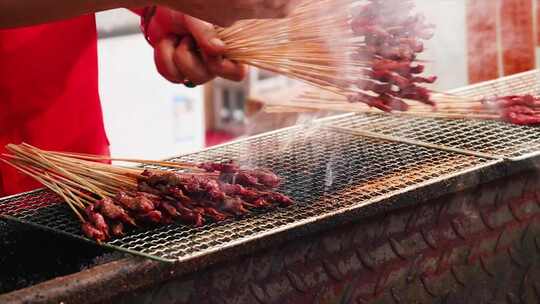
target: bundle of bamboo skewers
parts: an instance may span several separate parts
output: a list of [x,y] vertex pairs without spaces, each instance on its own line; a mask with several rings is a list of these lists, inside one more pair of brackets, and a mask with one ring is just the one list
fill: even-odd
[[[15,145],[11,144],[6,146],[8,153],[2,155],[1,160],[33,178],[60,196],[68,205],[80,221],[82,230],[86,236],[99,242],[123,235],[127,229],[144,226],[169,224],[176,221],[198,226],[203,224],[205,220],[220,221],[245,214],[254,209],[262,209],[293,204],[292,200],[286,196],[274,191],[280,185],[280,178],[270,171],[259,169],[244,169],[233,163],[187,163],[111,158],[87,154],[44,151],[27,144]],[[123,167],[100,162],[104,160],[112,160],[173,168],[180,171],[170,171],[132,167]]]
[[515,124],[530,125],[540,123],[540,99],[531,95],[476,98],[462,97],[433,91],[423,85],[436,82],[436,77],[419,76],[425,71],[424,61],[417,58],[424,50],[424,42],[433,36],[433,28],[421,14],[415,12],[412,0],[326,0],[316,1],[304,0],[287,18],[280,20],[253,20],[241,21],[230,27],[219,31],[220,38],[226,43],[228,58],[308,83],[316,88],[300,95],[266,105],[266,110],[273,112],[309,111],[313,110],[359,112],[391,112],[426,117],[489,119],[504,120]]
[[426,105],[433,105],[429,90],[422,85],[435,82],[436,77],[421,77],[425,67],[417,57],[424,49],[423,41],[433,37],[433,26],[426,23],[424,16],[415,13],[413,1],[409,0],[324,0],[316,1],[304,0],[287,18],[278,20],[248,20],[238,22],[231,27],[219,30],[219,35],[228,47],[225,56],[233,60],[303,81],[314,86],[341,96],[350,102],[361,102],[384,111],[408,109],[408,102],[413,100]]
[[[436,103],[435,107],[418,104],[410,105],[407,111],[396,112],[400,115],[434,118],[467,119],[499,120],[519,125],[540,125],[540,98],[529,94],[519,95],[495,96],[480,98],[475,98],[456,96],[452,96],[445,94],[433,94],[432,98]],[[381,113],[381,111],[360,103],[352,103],[342,96],[321,90],[309,90],[297,96],[291,96],[278,101],[274,100],[265,102],[265,111],[277,113],[290,112],[312,112],[317,111],[371,113]]]

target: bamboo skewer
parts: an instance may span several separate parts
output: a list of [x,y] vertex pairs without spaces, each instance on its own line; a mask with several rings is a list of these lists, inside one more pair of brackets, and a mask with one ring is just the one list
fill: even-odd
[[39,175],[32,172],[31,168],[23,167],[3,159],[0,160],[27,174],[46,186],[54,192],[62,197],[68,205],[75,213],[79,219],[83,222],[85,221],[82,216],[74,206],[75,205],[81,208],[84,208],[84,205],[79,204],[66,196],[65,191],[62,191],[56,182],[44,179],[42,177],[47,175]]
[[[197,167],[197,165],[195,164],[184,162],[157,161],[153,160],[133,159],[129,158],[116,158],[112,157],[95,155],[80,153],[59,152],[55,151],[45,151],[52,155],[63,156],[85,160],[106,160],[127,162],[145,164],[154,165],[184,169],[188,169],[202,172],[203,170]],[[97,164],[95,162],[86,162],[90,163]],[[31,147],[33,147],[27,144],[23,144]]]
[[165,166],[186,170],[185,174],[194,175],[203,175],[213,179],[217,173],[211,173],[199,168],[197,164],[191,163],[182,163],[123,158],[114,158],[103,156],[80,153],[58,152],[41,150],[28,144],[24,143],[20,145],[9,144],[5,147],[10,154],[2,154],[0,160],[31,176],[51,189],[64,190],[72,204],[83,207],[85,202],[94,202],[98,199],[89,194],[91,193],[101,198],[110,197],[120,190],[137,189],[137,180],[145,168],[126,168],[98,162],[100,160],[111,160]]
[[[412,20],[422,19],[416,15],[411,15],[411,9],[406,5],[381,4],[377,1],[349,0],[327,0],[314,2],[309,0],[303,0],[296,8],[289,17],[278,20],[248,20],[238,22],[230,28],[218,29],[218,36],[225,42],[226,48],[225,56],[232,60],[292,78],[344,97],[354,96],[357,90],[358,81],[372,80],[372,76],[365,76],[366,72],[370,74],[375,60],[368,55],[365,60],[356,57],[362,53],[369,53],[373,45],[370,41],[374,37],[367,34],[355,31],[352,24],[357,21],[361,22],[355,14],[378,8],[383,14],[396,15],[396,10],[401,11]],[[413,32],[420,28],[427,28],[423,21],[412,21],[414,25],[387,20],[379,16],[374,18],[384,24],[383,28],[389,33],[394,32],[396,43],[402,38],[422,40],[411,34],[404,36],[396,33],[400,31]],[[383,35],[375,30],[375,35]],[[413,61],[423,62],[415,59],[415,55]]]
[[447,146],[443,145],[434,144],[422,141],[382,134],[364,130],[345,128],[344,127],[328,126],[324,127],[324,128],[332,131],[344,133],[352,135],[372,138],[377,139],[408,144],[434,149],[457,153],[465,155],[497,160],[500,159],[504,159],[505,157],[497,155],[464,149]]

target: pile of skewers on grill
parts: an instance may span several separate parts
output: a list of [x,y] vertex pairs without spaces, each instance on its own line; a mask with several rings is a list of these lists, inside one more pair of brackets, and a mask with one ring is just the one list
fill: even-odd
[[181,171],[121,167],[96,161],[111,160],[105,157],[84,154],[44,151],[26,144],[6,146],[10,154],[3,154],[2,160],[21,171],[31,176],[57,194],[66,202],[80,220],[82,229],[86,236],[99,242],[124,235],[127,230],[139,227],[171,224],[177,222],[198,226],[202,225],[208,220],[217,222],[243,215],[257,209],[267,209],[279,206],[289,206],[294,202],[288,197],[275,191],[281,182],[280,178],[270,170],[241,168],[233,162],[221,163],[185,163],[122,159],[117,160],[175,168]]

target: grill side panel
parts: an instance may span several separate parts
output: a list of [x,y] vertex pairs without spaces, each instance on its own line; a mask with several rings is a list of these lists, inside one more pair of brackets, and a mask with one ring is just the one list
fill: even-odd
[[364,222],[355,223],[283,246],[276,246],[248,257],[231,261],[225,265],[216,265],[202,272],[169,281],[151,290],[142,290],[117,299],[118,303],[135,303],[144,301],[167,302],[174,299],[180,303],[333,303],[462,303],[515,303],[537,303],[540,279],[540,203],[536,196],[536,189],[540,184],[540,177],[535,171],[485,184],[480,188],[448,195],[413,208],[408,208],[371,218]]

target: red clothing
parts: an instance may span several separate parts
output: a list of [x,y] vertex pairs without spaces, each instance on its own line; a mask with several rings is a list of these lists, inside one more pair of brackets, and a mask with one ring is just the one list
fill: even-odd
[[[108,142],[103,125],[102,114],[98,93],[97,37],[94,15],[88,15],[69,20],[16,29],[0,30],[0,151],[4,152],[4,146],[8,143],[17,143],[26,142],[44,149],[103,154],[108,154]],[[4,164],[0,168],[0,196],[26,191],[39,186],[37,183]]]

